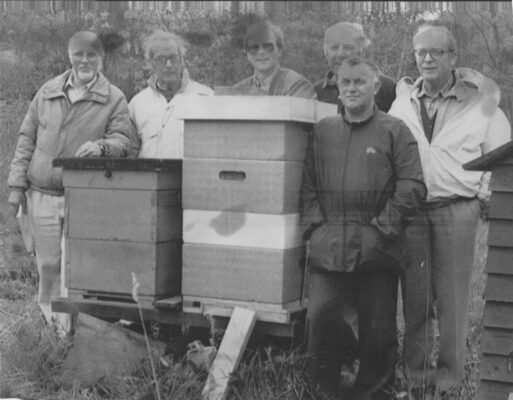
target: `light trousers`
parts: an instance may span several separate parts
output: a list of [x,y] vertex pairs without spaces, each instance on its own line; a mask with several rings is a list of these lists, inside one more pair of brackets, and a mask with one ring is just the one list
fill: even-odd
[[[473,268],[476,233],[480,210],[478,199],[460,201],[441,207],[422,211],[408,228],[407,234],[411,255],[411,263],[402,280],[402,284],[405,324],[404,349],[404,357],[407,375],[413,387],[436,385],[442,390],[448,390],[460,383],[464,376],[464,367],[466,356],[466,341],[469,310],[471,280]],[[437,319],[440,338],[439,354],[436,366],[432,366],[431,360],[433,355],[435,318]]]
[[32,224],[34,244],[36,256],[36,262],[39,276],[38,303],[47,322],[57,324],[58,330],[65,332],[70,330],[71,322],[70,315],[65,313],[55,313],[51,311],[51,301],[59,296],[68,297],[64,279],[64,237],[63,233],[64,217],[64,197],[50,195],[34,190],[26,191],[28,211]]

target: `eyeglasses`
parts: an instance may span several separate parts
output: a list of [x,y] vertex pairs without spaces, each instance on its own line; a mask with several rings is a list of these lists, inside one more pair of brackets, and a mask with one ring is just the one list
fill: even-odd
[[78,51],[73,53],[72,52],[71,56],[74,60],[79,61],[84,60],[84,56],[89,62],[97,60],[100,56],[98,53],[92,52],[88,52]]
[[414,54],[418,57],[422,59],[424,59],[428,53],[429,53],[431,57],[433,60],[437,60],[441,58],[445,53],[450,53],[454,51],[452,50],[431,49],[416,49],[415,51],[414,49]]
[[168,60],[172,65],[176,65],[180,63],[181,63],[182,59],[179,55],[173,54],[175,55],[165,56],[158,56],[153,58],[154,63],[158,66],[161,67],[165,66]]
[[265,52],[270,53],[274,51],[275,47],[274,43],[270,42],[266,42],[259,45],[260,44],[255,44],[247,46],[247,50],[250,54],[255,55],[259,52],[259,48],[262,48]]

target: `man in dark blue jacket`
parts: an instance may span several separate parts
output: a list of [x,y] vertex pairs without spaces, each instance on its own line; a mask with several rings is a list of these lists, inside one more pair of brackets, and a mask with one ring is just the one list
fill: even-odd
[[327,395],[337,396],[341,366],[350,356],[345,345],[351,338],[351,328],[344,318],[344,310],[348,307],[356,309],[358,316],[360,365],[350,399],[392,399],[391,391],[394,379],[397,344],[395,319],[399,273],[405,262],[404,230],[415,215],[426,193],[416,141],[407,126],[399,119],[387,115],[375,107],[374,98],[380,87],[378,67],[364,59],[352,58],[343,61],[337,72],[337,82],[343,106],[343,114],[326,118],[316,124],[305,162],[301,192],[302,222],[309,249],[311,267],[308,312],[308,351],[311,356],[310,372],[313,379]]

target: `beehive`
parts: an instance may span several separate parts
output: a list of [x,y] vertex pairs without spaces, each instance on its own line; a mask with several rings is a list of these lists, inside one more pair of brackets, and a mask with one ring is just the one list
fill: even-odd
[[184,137],[183,192],[184,224],[183,271],[182,292],[185,297],[255,302],[278,305],[297,301],[301,294],[304,259],[304,245],[299,233],[299,190],[308,137],[314,122],[324,116],[336,114],[336,106],[305,99],[291,97],[249,96],[217,96],[190,99],[190,104],[183,104]]
[[65,245],[66,284],[69,290],[87,293],[103,293],[129,297],[132,290],[132,273],[135,273],[140,285],[138,292],[143,297],[155,299],[180,294],[181,272],[182,217],[181,200],[181,160],[126,159],[60,159],[54,163],[63,167],[63,182],[65,189],[66,212]]
[[471,170],[492,171],[490,186],[492,192],[489,213],[488,253],[486,265],[487,281],[485,291],[485,304],[483,322],[484,327],[480,350],[481,359],[480,370],[480,382],[478,392],[478,400],[501,400],[508,399],[509,393],[513,393],[513,142],[509,142],[495,150],[465,165],[465,169]]

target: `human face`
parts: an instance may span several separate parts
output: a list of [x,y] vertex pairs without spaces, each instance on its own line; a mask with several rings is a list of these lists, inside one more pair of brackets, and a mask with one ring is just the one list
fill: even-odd
[[346,30],[341,30],[338,32],[333,32],[326,37],[326,42],[324,48],[324,52],[330,71],[335,74],[342,63],[345,59],[362,55],[362,49],[357,34],[353,31],[348,29]]
[[151,67],[157,78],[158,83],[165,89],[169,89],[173,88],[176,89],[180,86],[184,67],[184,63],[178,46],[174,43],[167,43],[163,44],[157,44],[152,50]]
[[[416,65],[421,76],[428,85],[434,90],[440,90],[449,80],[451,76],[451,72],[456,62],[456,56],[449,48],[449,42],[447,37],[444,32],[437,29],[430,28],[418,34],[414,38],[413,44],[415,55]],[[443,51],[437,60],[428,50]],[[427,53],[423,56],[418,53]]]
[[373,72],[370,67],[364,64],[360,64],[353,66],[343,63],[337,72],[337,82],[341,100],[347,115],[356,117],[364,115],[372,110],[374,105],[374,98],[380,87],[380,83]]
[[81,86],[85,85],[93,80],[100,69],[102,64],[102,57],[96,50],[84,44],[72,44],[69,50],[69,57],[72,67],[72,69],[74,84]]
[[254,69],[255,74],[260,77],[266,77],[272,74],[275,70],[279,68],[282,50],[278,48],[273,32],[269,32],[262,40],[248,40],[247,49],[247,57]]

